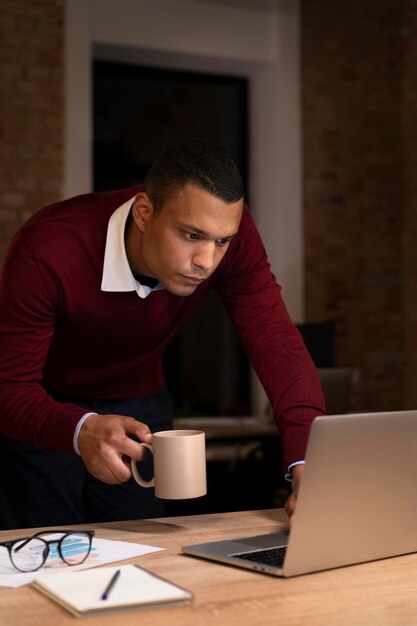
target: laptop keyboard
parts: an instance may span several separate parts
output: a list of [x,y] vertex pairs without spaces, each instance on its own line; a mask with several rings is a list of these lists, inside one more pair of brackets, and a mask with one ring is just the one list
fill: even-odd
[[263,550],[249,551],[251,552],[233,554],[232,556],[237,558],[246,560],[257,563],[279,567],[283,566],[286,550],[287,546],[278,547],[270,548]]

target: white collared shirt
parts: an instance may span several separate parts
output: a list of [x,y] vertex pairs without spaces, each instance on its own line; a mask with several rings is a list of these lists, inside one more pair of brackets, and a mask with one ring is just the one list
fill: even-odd
[[109,221],[107,232],[101,287],[101,291],[112,292],[121,292],[136,291],[140,298],[145,298],[153,291],[164,289],[163,285],[159,283],[154,287],[143,285],[134,277],[128,261],[125,244],[125,229],[126,223],[134,197],[118,207],[112,215]]

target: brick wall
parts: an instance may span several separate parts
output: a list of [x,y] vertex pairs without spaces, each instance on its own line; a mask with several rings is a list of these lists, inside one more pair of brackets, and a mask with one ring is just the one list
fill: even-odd
[[[361,0],[303,0],[302,5],[302,40],[305,244],[306,260],[306,312],[308,321],[335,320],[337,364],[358,366],[363,377],[359,407],[368,410],[399,408],[404,405],[405,370],[404,366],[405,346],[409,338],[404,322],[404,247],[406,222],[413,221],[403,204],[403,164],[406,157],[402,141],[404,69],[404,6],[415,2],[388,0],[373,2]],[[408,108],[409,123],[416,130],[416,87],[413,83],[414,111],[411,102]],[[413,267],[417,269],[417,255],[410,240],[406,254],[415,258]],[[411,84],[416,66],[414,53],[408,74]],[[416,315],[415,308],[408,313],[409,322]],[[414,10],[414,35],[417,22]]]
[[0,159],[0,259],[2,258],[11,236],[24,221],[37,209],[61,197],[63,186],[63,78],[63,2],[55,0],[0,0],[0,140],[1,144]]

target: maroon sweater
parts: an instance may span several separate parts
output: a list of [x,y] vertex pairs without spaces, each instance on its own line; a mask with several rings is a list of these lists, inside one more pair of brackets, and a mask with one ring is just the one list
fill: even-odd
[[154,291],[145,299],[139,298],[136,292],[104,292],[100,290],[108,221],[114,211],[136,193],[139,187],[119,191],[90,194],[66,200],[38,211],[13,238],[4,264],[0,286],[0,434],[33,444],[43,450],[73,452],[73,436],[75,427],[85,410],[74,405],[55,402],[49,394],[63,394],[74,398],[99,399],[127,398],[157,391],[164,385],[161,358],[167,345],[186,323],[196,306],[211,288],[218,291],[272,404],[274,416],[283,441],[283,466],[304,458],[310,423],[314,416],[325,411],[318,376],[298,332],[290,321],[274,277],[270,270],[264,248],[247,209],[245,209],[239,232],[214,274],[187,297],[176,296],[165,290]]

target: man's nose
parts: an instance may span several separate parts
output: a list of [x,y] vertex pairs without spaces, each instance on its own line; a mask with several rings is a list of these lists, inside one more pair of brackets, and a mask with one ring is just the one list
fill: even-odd
[[205,241],[200,243],[197,250],[195,250],[192,258],[192,262],[193,266],[205,271],[205,272],[212,271],[215,265],[215,257],[216,247],[215,242]]

